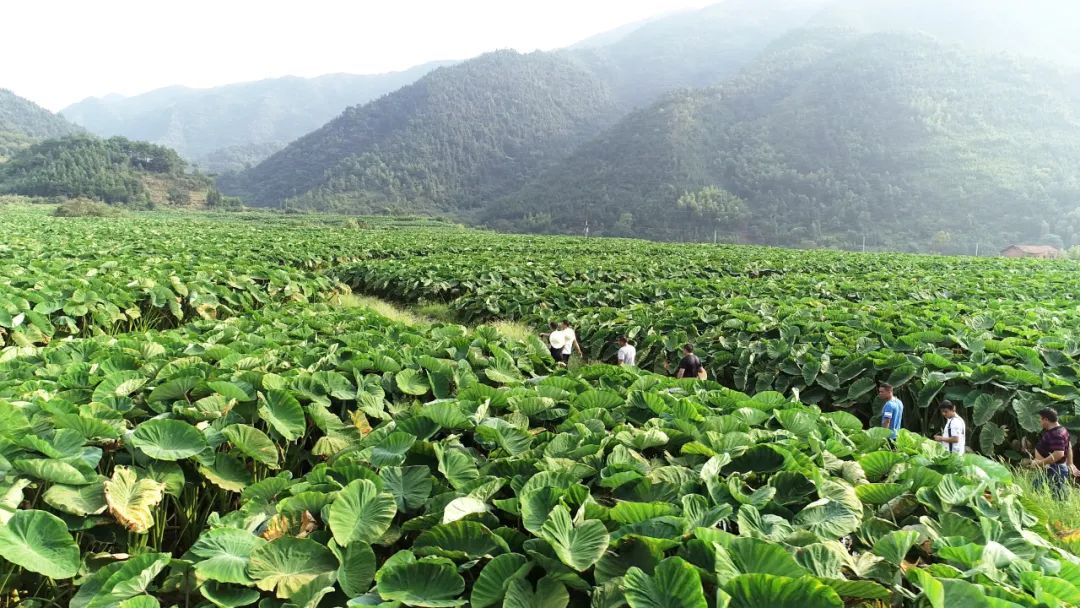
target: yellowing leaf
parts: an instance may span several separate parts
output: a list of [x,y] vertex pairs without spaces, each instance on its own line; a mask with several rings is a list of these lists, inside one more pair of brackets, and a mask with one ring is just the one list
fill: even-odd
[[146,478],[138,479],[137,475],[131,468],[117,465],[111,479],[105,481],[105,495],[110,514],[122,525],[132,532],[146,533],[153,526],[153,507],[160,503],[164,495],[165,484]]

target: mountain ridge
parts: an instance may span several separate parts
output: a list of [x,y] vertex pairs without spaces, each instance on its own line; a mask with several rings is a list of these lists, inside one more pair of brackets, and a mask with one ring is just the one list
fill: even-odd
[[9,90],[0,88],[0,160],[21,149],[43,139],[81,133],[82,129],[29,100],[21,97]]
[[[117,135],[171,147],[202,168],[216,172],[229,169],[236,161],[227,156],[229,149],[276,150],[330,120],[349,106],[369,101],[412,82],[435,68],[454,63],[434,61],[400,71],[369,75],[336,73],[310,78],[289,76],[204,88],[171,86],[132,96],[108,99],[90,98],[67,107],[60,113],[96,134],[107,137]],[[215,156],[227,155],[216,162]]]
[[[772,46],[772,51],[727,84],[712,88],[673,94],[659,103],[631,114],[512,196],[490,205],[483,221],[498,228],[547,232],[579,232],[587,220],[594,234],[637,235],[663,239],[703,239],[718,235],[760,243],[852,247],[867,233],[874,242],[889,239],[888,224],[910,249],[924,249],[939,232],[959,240],[996,233],[995,245],[1010,239],[1047,239],[1067,244],[1080,241],[1071,201],[1080,191],[1080,137],[1080,78],[1047,65],[976,54],[920,36],[806,30]],[[712,188],[708,196],[690,196]]]
[[219,181],[224,192],[245,196],[258,205],[292,204],[319,209],[346,207],[354,210],[377,211],[385,208],[439,210],[474,206],[517,187],[540,166],[560,158],[580,142],[617,118],[617,111],[607,89],[585,68],[555,53],[498,51],[453,66],[440,68],[414,83],[363,106],[354,106],[317,131],[308,134],[249,171]]

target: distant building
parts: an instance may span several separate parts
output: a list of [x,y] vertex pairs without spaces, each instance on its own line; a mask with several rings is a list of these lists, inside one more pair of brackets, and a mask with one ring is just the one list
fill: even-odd
[[1025,258],[1054,259],[1064,257],[1064,252],[1056,247],[1039,245],[1012,245],[1002,250],[1001,254],[1005,257]]

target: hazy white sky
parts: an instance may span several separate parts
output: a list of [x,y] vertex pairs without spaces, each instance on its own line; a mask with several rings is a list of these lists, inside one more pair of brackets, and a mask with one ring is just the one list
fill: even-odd
[[118,93],[130,95],[174,84],[202,87],[287,75],[312,76],[333,72],[374,73],[392,71],[437,59],[464,59],[496,48],[513,48],[523,51],[558,48],[620,25],[667,12],[710,5],[717,0],[187,0],[2,0],[5,57],[0,64],[0,85],[55,111],[90,96]]

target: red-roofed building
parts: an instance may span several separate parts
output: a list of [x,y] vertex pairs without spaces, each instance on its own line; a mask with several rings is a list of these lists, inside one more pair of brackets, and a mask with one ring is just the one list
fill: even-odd
[[1002,250],[1001,254],[1006,257],[1023,258],[1054,259],[1064,257],[1064,253],[1059,249],[1053,246],[1033,245],[1012,245]]

